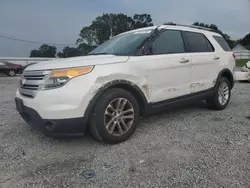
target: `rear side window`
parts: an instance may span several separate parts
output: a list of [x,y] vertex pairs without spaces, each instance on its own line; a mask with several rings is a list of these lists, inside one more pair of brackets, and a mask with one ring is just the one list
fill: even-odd
[[166,54],[181,53],[185,53],[184,41],[183,40],[181,32],[176,30],[166,30],[159,36],[158,36],[152,44],[152,51],[153,55],[162,54]]
[[213,36],[213,37],[219,44],[223,49],[225,51],[231,51],[231,49],[223,37],[219,36]]
[[185,42],[187,48],[187,52],[213,52],[214,50],[214,48],[208,40],[204,35],[200,33],[188,32],[184,31],[183,34]]

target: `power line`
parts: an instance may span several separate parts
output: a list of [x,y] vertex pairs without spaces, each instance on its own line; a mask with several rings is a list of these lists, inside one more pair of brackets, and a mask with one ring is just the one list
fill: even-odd
[[0,35],[0,38],[9,39],[7,40],[12,40],[16,41],[29,43],[36,44],[44,44],[56,46],[75,46],[75,44],[67,44],[53,43],[49,43],[43,42],[33,41],[21,39],[11,37]]

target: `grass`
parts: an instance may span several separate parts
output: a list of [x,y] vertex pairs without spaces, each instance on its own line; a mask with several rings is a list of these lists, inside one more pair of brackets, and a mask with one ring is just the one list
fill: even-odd
[[236,66],[239,67],[243,67],[249,60],[250,62],[250,59],[239,59],[241,60],[236,60]]

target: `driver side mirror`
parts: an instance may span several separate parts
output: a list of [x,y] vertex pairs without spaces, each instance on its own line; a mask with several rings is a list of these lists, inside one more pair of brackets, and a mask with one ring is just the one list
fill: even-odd
[[144,53],[142,54],[147,55],[152,55],[153,53],[153,51],[152,46],[147,47],[145,50],[144,48]]

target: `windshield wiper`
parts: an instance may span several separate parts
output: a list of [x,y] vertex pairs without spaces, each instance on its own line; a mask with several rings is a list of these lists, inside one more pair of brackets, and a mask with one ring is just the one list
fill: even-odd
[[87,55],[103,55],[110,54],[112,53],[90,53]]

